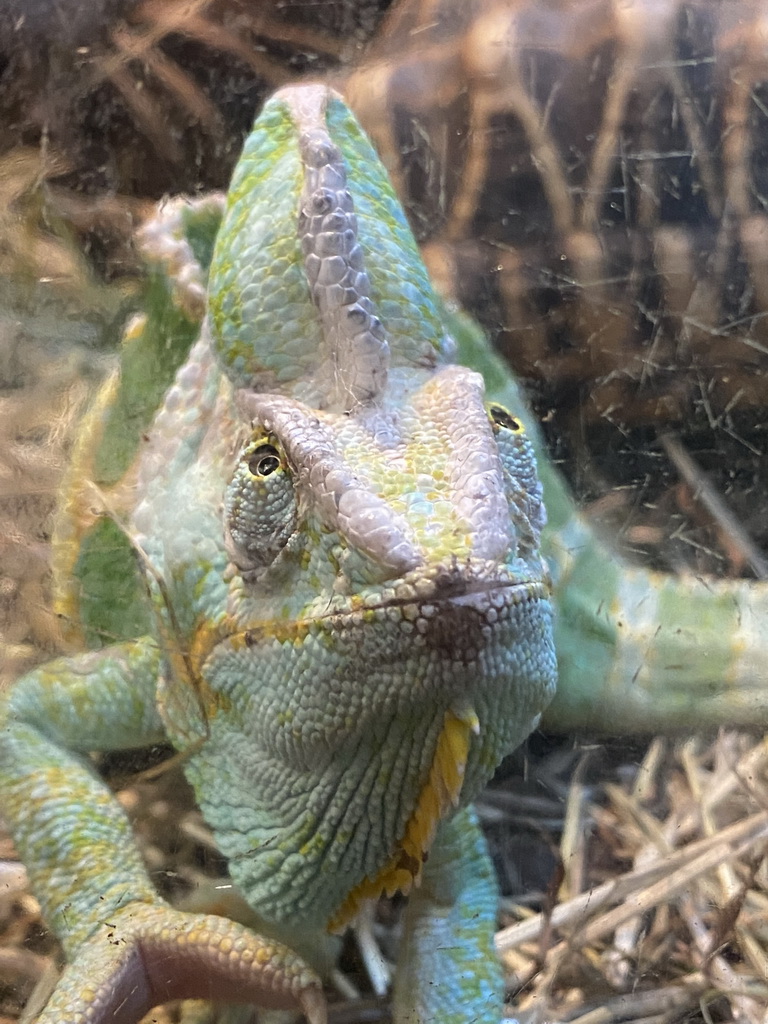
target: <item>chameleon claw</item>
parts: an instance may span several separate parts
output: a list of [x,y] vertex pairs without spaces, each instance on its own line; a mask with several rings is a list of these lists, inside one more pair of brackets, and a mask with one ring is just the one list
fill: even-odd
[[157,905],[131,904],[119,911],[93,934],[66,971],[38,1023],[44,1024],[133,1024],[157,1005],[179,998],[198,998],[233,1003],[251,1003],[269,1009],[302,1009],[310,1024],[326,1024],[325,1002],[319,977],[303,960],[280,943],[265,939],[241,925],[214,915],[190,914]]
[[306,988],[299,997],[299,1003],[303,1012],[306,1017],[309,1024],[327,1024],[327,1009],[326,1002],[321,990],[317,988]]

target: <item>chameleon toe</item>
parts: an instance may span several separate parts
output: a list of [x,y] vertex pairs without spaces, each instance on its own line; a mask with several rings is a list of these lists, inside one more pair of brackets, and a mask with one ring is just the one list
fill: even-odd
[[179,998],[201,998],[226,1003],[253,1003],[273,1009],[303,1009],[310,1024],[326,1024],[325,1002],[318,975],[284,945],[264,939],[235,922],[212,915],[192,915],[161,906],[127,906],[95,933],[81,951],[76,971],[68,968],[40,1020],[41,1024],[108,1024],[132,1024],[157,1005]]

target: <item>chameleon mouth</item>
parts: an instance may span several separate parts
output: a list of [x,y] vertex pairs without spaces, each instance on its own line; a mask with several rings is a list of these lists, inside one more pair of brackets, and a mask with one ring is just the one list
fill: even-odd
[[363,647],[373,625],[380,625],[379,635],[388,637],[388,645],[398,647],[395,638],[438,651],[443,656],[468,665],[483,649],[498,643],[515,643],[521,630],[530,629],[532,623],[548,616],[544,610],[552,596],[549,578],[513,574],[494,561],[456,559],[451,562],[418,568],[382,587],[373,585],[358,594],[337,594],[294,618],[247,621],[229,620],[229,628],[220,629],[216,638],[253,649],[266,642],[301,643],[309,634],[319,631],[333,644],[355,636]]
[[[495,649],[502,645],[514,645],[522,635],[537,631],[536,622],[547,620],[550,589],[548,580],[511,578],[494,562],[492,576],[486,566],[436,567],[430,572],[413,572],[388,588],[350,597],[338,596],[332,605],[291,624],[274,624],[274,635],[287,629],[293,640],[300,634],[320,630],[333,643],[358,644],[358,658],[365,660],[366,637],[378,636],[384,638],[388,652],[399,650],[403,644],[410,650],[420,647],[433,652],[442,662],[466,666],[476,663],[482,652]],[[376,658],[389,655],[380,651]]]
[[352,603],[352,607],[336,609],[316,617],[315,622],[332,621],[339,627],[382,619],[391,622],[398,618],[404,624],[411,624],[415,632],[436,641],[440,637],[437,647],[446,648],[460,647],[466,643],[471,633],[499,625],[513,616],[523,614],[541,602],[548,601],[551,595],[551,586],[540,580],[528,581],[507,581],[483,584],[479,582],[468,585],[436,589],[427,594],[420,587],[420,593],[407,596],[382,596]]
[[549,598],[551,588],[549,581],[538,577],[522,578],[510,574],[493,562],[457,562],[416,570],[390,586],[376,592],[353,599],[352,606],[372,611],[381,609],[408,608],[413,605],[422,609],[434,604],[436,610],[465,608],[479,610],[487,608],[501,608]]

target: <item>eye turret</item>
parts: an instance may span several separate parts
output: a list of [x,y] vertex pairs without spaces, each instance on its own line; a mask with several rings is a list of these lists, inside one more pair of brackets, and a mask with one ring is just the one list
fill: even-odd
[[230,557],[241,571],[252,571],[266,568],[275,560],[296,528],[297,514],[296,498],[291,471],[277,438],[263,434],[255,437],[242,452],[231,481],[227,487],[224,504],[225,539]]

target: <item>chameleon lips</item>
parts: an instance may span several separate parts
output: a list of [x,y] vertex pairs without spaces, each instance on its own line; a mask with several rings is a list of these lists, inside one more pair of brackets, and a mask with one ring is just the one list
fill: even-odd
[[487,603],[500,607],[509,603],[517,603],[532,595],[549,597],[550,584],[537,573],[514,574],[494,561],[455,558],[446,563],[428,566],[409,573],[389,587],[362,596],[362,605],[366,608],[401,606],[412,604],[422,605],[427,602],[443,605],[484,607]]
[[[522,615],[528,619],[538,617],[537,608],[548,604],[551,590],[546,583],[535,580],[523,582],[498,584],[477,582],[462,586],[458,584],[415,597],[391,598],[383,602],[366,602],[363,617],[370,621],[391,621],[399,617],[428,648],[459,664],[470,665],[480,660],[483,651],[494,648],[499,641],[499,637],[508,633],[511,624]],[[342,628],[342,615],[337,617],[335,628]]]
[[446,650],[458,644],[461,651],[463,631],[459,628],[463,621],[480,616],[486,626],[492,627],[509,615],[509,610],[550,601],[551,588],[548,582],[533,580],[529,582],[507,582],[494,585],[478,584],[455,593],[436,592],[396,596],[392,593],[385,597],[362,601],[358,598],[344,599],[329,610],[289,621],[279,619],[254,621],[244,625],[231,619],[215,633],[215,643],[224,640],[239,647],[258,648],[260,644],[275,638],[283,642],[302,641],[316,625],[331,626],[336,629],[357,628],[364,622],[371,623],[378,619],[391,622],[396,618],[411,625],[422,635],[435,634],[435,629],[428,625],[433,619],[438,631],[445,634],[443,642],[434,644]]

